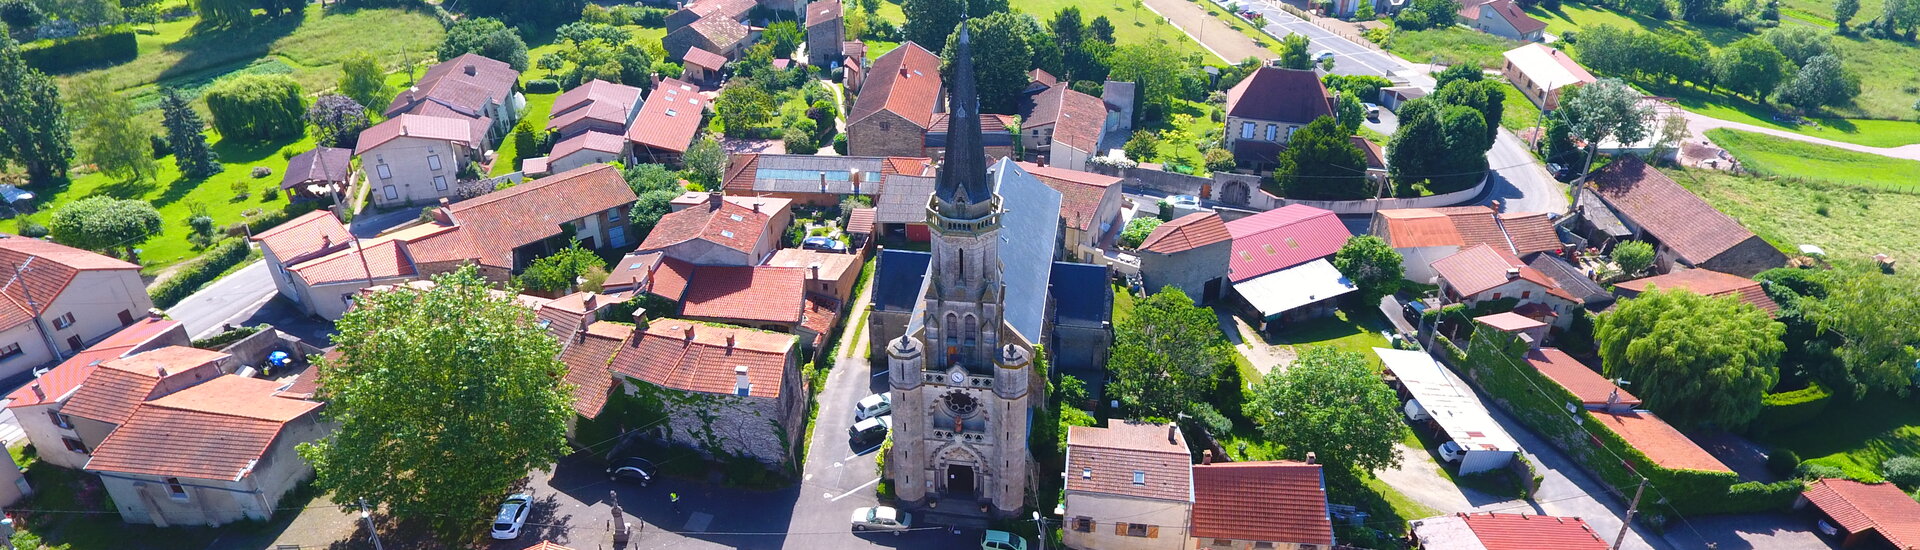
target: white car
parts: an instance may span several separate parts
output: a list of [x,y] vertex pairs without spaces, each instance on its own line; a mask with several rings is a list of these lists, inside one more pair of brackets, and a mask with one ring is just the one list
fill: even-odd
[[903,531],[911,528],[911,515],[891,507],[882,506],[859,508],[853,511],[851,521],[853,531],[878,530],[892,531],[897,535]]
[[1450,440],[1443,443],[1436,448],[1436,452],[1444,462],[1457,462],[1463,457],[1464,451],[1456,442]]
[[497,540],[510,540],[518,538],[521,534],[530,513],[532,499],[530,495],[524,494],[515,494],[507,498],[502,504],[492,526],[491,537]]
[[1314,58],[1314,62],[1317,63],[1323,62],[1327,60],[1335,58],[1335,53],[1329,50],[1323,50],[1315,54]]
[[891,393],[879,393],[870,395],[860,400],[856,405],[856,421],[891,414]]

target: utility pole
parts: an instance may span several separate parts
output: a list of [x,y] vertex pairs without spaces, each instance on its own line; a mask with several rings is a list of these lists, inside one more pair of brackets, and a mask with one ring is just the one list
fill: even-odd
[[1039,511],[1036,510],[1032,512],[1032,517],[1036,524],[1038,533],[1037,539],[1039,543],[1040,550],[1046,550],[1046,542],[1050,535],[1045,526],[1044,521]]
[[1621,529],[1612,545],[1611,550],[1619,550],[1637,512],[1637,508],[1645,489],[1648,484],[1646,478],[1642,477],[1633,499],[1625,516]]
[[367,504],[366,499],[360,498],[358,502],[361,508],[360,515],[365,523],[370,535],[370,539],[374,546],[375,550],[384,550],[383,546],[379,538]]
[[51,331],[46,325],[43,318],[44,308],[40,302],[34,298],[30,284],[26,281],[24,272],[32,271],[31,262],[38,257],[30,256],[27,260],[27,266],[24,270],[21,264],[9,264],[14,276],[10,284],[18,283],[28,303],[28,308],[36,329],[41,333],[44,342],[56,360],[65,360],[68,356],[63,354]]

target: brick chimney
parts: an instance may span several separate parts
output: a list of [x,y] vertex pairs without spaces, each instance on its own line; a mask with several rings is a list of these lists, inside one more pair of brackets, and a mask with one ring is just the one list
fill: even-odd
[[1308,464],[1317,464],[1317,453],[1312,451],[1306,452],[1305,463]]
[[695,328],[693,324],[688,324],[684,330],[685,339],[689,341],[693,340],[695,333]]
[[709,193],[709,207],[710,211],[719,209],[723,203],[724,197],[718,190]]
[[820,279],[820,265],[817,263],[813,263],[808,265],[809,273],[809,278],[816,279]]
[[1210,465],[1213,457],[1213,453],[1211,449],[1203,450],[1202,459],[1202,465]]
[[1177,445],[1181,442],[1178,435],[1178,429],[1176,425],[1168,424],[1167,435],[1169,445]]
[[164,365],[156,365],[156,370],[158,377],[163,378],[168,377],[168,371]]
[[583,307],[586,312],[591,313],[596,310],[597,294],[593,293],[587,293],[583,300]]
[[735,345],[735,334],[730,333],[726,335],[726,346],[729,351],[732,350]]
[[632,314],[632,320],[637,332],[643,332],[649,328],[649,321],[646,316],[647,309],[643,307],[638,307]]
[[37,399],[42,401],[46,400],[47,396],[46,392],[41,383],[36,380],[30,384],[30,388],[35,395]]
[[450,200],[446,197],[441,197],[438,201],[438,207],[435,213],[436,222],[442,222],[448,225],[457,225],[457,222],[450,207]]

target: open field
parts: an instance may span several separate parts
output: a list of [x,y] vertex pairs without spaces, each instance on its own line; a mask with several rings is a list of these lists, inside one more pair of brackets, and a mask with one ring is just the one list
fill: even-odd
[[1541,5],[1527,10],[1528,14],[1548,24],[1546,33],[1562,36],[1571,31],[1576,33],[1582,27],[1606,24],[1625,29],[1635,29],[1651,31],[1660,30],[1676,30],[1697,36],[1717,47],[1736,41],[1747,34],[1731,28],[1693,25],[1682,21],[1662,21],[1643,16],[1625,14],[1591,6],[1564,2],[1559,10],[1548,10]]
[[1920,455],[1920,402],[1887,394],[1872,394],[1856,402],[1837,397],[1819,417],[1794,429],[1769,435],[1761,440],[1765,443],[1791,449],[1805,462],[1823,464],[1840,468],[1853,477],[1877,478],[1883,461],[1894,456]]
[[1920,191],[1920,181],[1913,176],[1920,173],[1920,161],[1893,158],[1786,139],[1762,134],[1725,129],[1714,129],[1706,132],[1708,137],[1742,162],[1748,170],[1762,175],[1910,192]]
[[1095,17],[1106,16],[1114,25],[1116,42],[1120,44],[1141,44],[1164,43],[1171,53],[1184,55],[1197,53],[1211,58],[1207,51],[1178,28],[1165,22],[1162,18],[1144,7],[1139,0],[1022,0],[1011,3],[1015,10],[1034,15],[1043,24],[1061,9],[1070,6],[1079,6],[1084,21],[1091,22]]
[[1417,63],[1426,63],[1430,61],[1443,65],[1470,63],[1485,69],[1497,69],[1504,64],[1502,53],[1522,44],[1496,36],[1457,26],[1448,28],[1417,31],[1394,31],[1385,43],[1388,51],[1398,56]]
[[1920,230],[1901,222],[1920,209],[1920,195],[1890,191],[1729,174],[1723,172],[1702,170],[1664,170],[1675,180],[1777,247],[1792,249],[1801,244],[1813,244],[1823,247],[1831,259],[1864,260],[1876,252],[1910,256],[1912,250],[1920,250]]
[[1517,132],[1524,130],[1530,130],[1540,123],[1541,113],[1540,109],[1517,88],[1503,78],[1495,80],[1502,83],[1504,92],[1501,126],[1509,130]]

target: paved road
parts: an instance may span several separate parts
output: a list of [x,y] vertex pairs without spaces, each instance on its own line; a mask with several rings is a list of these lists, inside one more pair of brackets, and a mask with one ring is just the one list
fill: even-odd
[[1542,212],[1566,214],[1570,208],[1566,185],[1555,180],[1529,151],[1525,142],[1504,128],[1499,131],[1495,145],[1487,152],[1488,164],[1495,171],[1490,177],[1488,189],[1475,203],[1487,204],[1494,200],[1501,200],[1503,212]]
[[215,332],[225,324],[249,318],[277,293],[268,268],[263,260],[255,262],[218,280],[171,307],[166,311],[172,318],[181,322],[190,336],[197,338]]
[[[1276,37],[1283,37],[1289,34],[1305,34],[1309,39],[1311,52],[1332,51],[1336,58],[1335,66],[1332,72],[1336,74],[1357,75],[1393,76],[1397,73],[1409,72],[1404,62],[1384,52],[1347,40],[1328,30],[1301,19],[1278,7],[1278,3],[1273,0],[1260,0],[1243,4],[1244,8],[1262,14],[1268,23],[1263,30]],[[1224,6],[1226,2],[1215,0],[1216,3]]]

